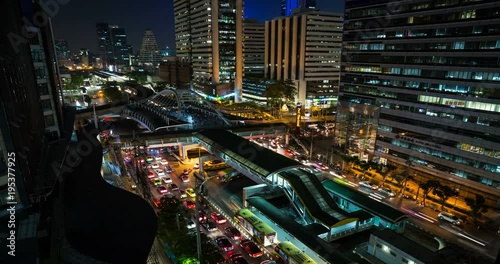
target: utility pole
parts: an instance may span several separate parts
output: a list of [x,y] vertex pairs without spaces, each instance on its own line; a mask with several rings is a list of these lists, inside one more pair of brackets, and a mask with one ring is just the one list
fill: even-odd
[[180,222],[179,218],[180,214],[178,212],[176,215],[176,221],[178,229],[179,232],[180,230]]
[[98,129],[98,124],[97,120],[96,109],[95,110],[96,103],[92,104],[93,108],[93,112],[94,122],[95,128]]
[[310,154],[310,160],[312,160],[313,148],[313,134],[311,131],[311,139]]
[[[198,177],[195,177],[195,191],[196,195],[195,200],[195,218],[197,243],[197,258],[198,258],[197,262],[201,264],[201,237],[200,232],[201,232],[200,228],[199,213],[199,207],[200,209],[199,200],[198,181]],[[200,162],[200,172],[201,170],[201,165],[202,167],[201,161],[201,157],[199,158]]]

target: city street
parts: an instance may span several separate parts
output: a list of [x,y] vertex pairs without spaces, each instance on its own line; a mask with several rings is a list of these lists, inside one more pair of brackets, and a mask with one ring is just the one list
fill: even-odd
[[[170,190],[166,193],[161,194],[156,186],[151,183],[149,187],[154,200],[160,200],[163,195],[170,193],[182,201],[193,201],[195,200],[187,195],[181,195],[186,189],[195,187],[195,180],[193,172],[198,171],[193,167],[198,162],[198,158],[194,158],[186,162],[179,162],[174,155],[167,153],[160,153],[156,151],[148,153],[156,157],[160,157],[168,162],[168,165],[174,170],[170,173],[166,173],[165,176],[158,177],[161,179],[169,177],[173,181],[166,185],[162,180],[162,186],[165,186]],[[225,223],[217,225],[217,230],[211,231],[207,230],[205,226],[201,224],[201,231],[206,234],[211,239],[222,236],[226,236],[224,229],[236,225],[232,220],[234,213],[234,208],[225,208],[225,210],[220,210],[220,208],[224,208],[224,204],[218,204],[219,211],[213,205],[208,208],[202,208],[208,219],[212,212],[220,212],[229,220]],[[267,259],[266,254],[257,258],[251,258],[243,249],[239,244],[239,240],[235,240],[229,239],[233,245],[234,249],[230,254],[240,254],[250,263],[257,264]],[[208,181],[205,185],[210,191],[210,197],[216,197],[219,201],[221,197],[227,197],[227,192],[217,184],[219,180],[215,179]],[[194,218],[194,209],[188,209],[189,214],[186,223]],[[189,181],[180,179],[186,169],[189,173],[187,174]],[[178,190],[173,190],[167,186],[173,183],[178,187]],[[134,171],[132,164],[127,164],[129,171]],[[158,164],[160,170],[164,171],[165,166]],[[198,154],[198,151],[193,151],[189,154]],[[241,227],[237,226],[242,232],[242,234],[245,234]],[[226,252],[221,254],[228,258]],[[245,239],[250,239],[247,234]],[[207,152],[200,152],[202,155]],[[152,161],[155,163],[160,161]],[[271,255],[268,252],[267,256]],[[216,159],[214,156],[212,159]]]
[[[446,242],[450,242],[479,253],[488,257],[494,259],[500,247],[500,241],[497,234],[474,228],[470,225],[456,226],[443,220],[438,219],[438,212],[418,204],[414,200],[405,199],[400,195],[390,197],[379,192],[359,186],[359,179],[345,173],[346,179],[341,179],[351,187],[356,189],[370,197],[387,204],[404,212],[411,216],[409,227],[424,235],[431,237],[438,236]],[[237,187],[233,184],[220,183],[216,178],[206,182],[205,187],[212,202],[212,206],[207,210],[209,215],[216,208],[230,220],[238,208],[235,204],[241,204],[241,191],[244,186],[252,185],[252,181],[236,181],[245,184]],[[180,163],[175,155],[156,152],[151,155],[160,155],[174,171],[163,177],[170,177],[180,190],[185,190],[189,188],[194,188],[194,166],[198,161],[198,153],[205,157],[208,153],[204,151],[190,150],[188,154],[189,159]],[[275,151],[290,158],[296,158],[293,152],[279,146],[279,139],[274,143],[265,139],[255,139],[255,143]],[[202,226],[202,230],[211,238],[224,235],[223,231],[229,224],[218,225],[218,230],[210,232]],[[322,141],[318,140],[314,151],[319,154],[327,146],[330,139],[323,139]],[[334,176],[338,172],[328,169],[323,172],[324,179],[332,179],[338,181],[340,177]],[[149,187],[154,199],[158,200],[163,196],[152,183]],[[183,201],[191,198],[181,197],[181,191],[168,191]],[[189,170],[188,182],[181,181],[181,176],[185,170]],[[262,257],[258,259],[252,259],[242,252],[249,263],[260,263]],[[114,170],[105,163],[104,170]],[[159,169],[164,170],[165,166],[159,164]],[[314,164],[312,161],[305,164]],[[232,186],[230,191],[227,186]],[[242,251],[238,246],[237,251]],[[341,162],[339,157],[337,162]]]
[[[412,200],[406,199],[399,195],[395,197],[390,197],[379,192],[362,187],[358,185],[361,180],[345,173],[337,173],[346,176],[347,185],[363,193],[372,198],[376,199],[380,202],[385,203],[406,213],[411,216],[411,223],[418,227],[421,232],[429,233],[435,236],[441,237],[444,240],[474,251],[486,256],[492,259],[496,258],[500,248],[500,242],[499,235],[493,232],[489,232],[486,230],[476,228],[470,224],[460,226],[456,226],[443,220],[438,219],[439,212],[419,204]],[[314,140],[313,149],[313,156],[317,157],[316,154],[321,154],[321,157],[326,157],[333,140],[330,136],[330,138]],[[266,140],[255,142],[258,144],[293,159],[294,155],[280,147],[276,148],[271,148]],[[324,171],[323,175],[324,179],[329,179],[340,180],[329,172],[336,172],[330,169]],[[333,164],[342,164],[342,159],[335,154],[332,158]],[[311,164],[314,162],[309,162],[305,164]]]

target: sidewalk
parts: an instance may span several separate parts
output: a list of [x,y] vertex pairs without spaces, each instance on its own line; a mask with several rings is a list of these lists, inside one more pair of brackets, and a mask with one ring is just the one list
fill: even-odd
[[[469,222],[470,215],[456,210],[456,208],[469,212],[470,208],[462,197],[450,197],[446,202],[443,209],[441,210],[440,198],[430,192],[427,196],[425,203],[425,208],[431,211],[449,211],[460,217],[466,217]],[[407,181],[407,190],[404,191],[404,194],[413,197],[413,201],[417,194],[418,186],[414,181]],[[379,174],[372,170],[367,170],[365,173],[365,181],[369,181],[374,180],[378,181],[381,186],[383,177]],[[390,177],[386,177],[386,180],[384,186],[393,190],[397,195],[401,195],[400,191],[401,187],[397,186],[397,182]],[[483,217],[499,222],[500,218],[500,211],[490,207],[487,212],[483,214]],[[346,172],[342,173],[348,177],[349,181],[357,183],[360,181],[360,177],[354,178],[353,174],[352,174]],[[418,196],[418,202],[422,203],[424,194],[422,189],[420,188]],[[363,172],[357,168],[351,168],[357,175],[363,175]],[[418,181],[425,181],[420,176]],[[366,174],[371,172],[372,176],[366,175]],[[436,202],[428,198],[430,197],[436,200]]]

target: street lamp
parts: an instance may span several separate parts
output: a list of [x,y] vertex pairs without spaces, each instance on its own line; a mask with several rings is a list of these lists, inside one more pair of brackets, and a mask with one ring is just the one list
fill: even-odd
[[454,190],[458,193],[457,194],[455,197],[455,201],[454,206],[456,206],[457,200],[459,195],[460,189],[461,188],[457,188]]
[[[207,177],[206,179],[204,174],[203,167],[203,161],[204,159],[210,157],[208,156],[199,156],[199,174],[200,178],[199,179],[196,172],[192,173],[195,177],[195,188],[194,188],[196,196],[195,197],[195,220],[197,235],[196,233],[197,239],[197,252],[198,262],[202,261],[201,260],[201,240],[199,214],[200,207],[199,200],[201,192],[201,187],[207,182],[216,177],[217,176]],[[198,185],[198,180],[203,180],[203,182],[202,183]]]
[[310,161],[312,160],[313,148],[313,134],[311,131],[311,139],[310,154],[309,152],[310,156]]

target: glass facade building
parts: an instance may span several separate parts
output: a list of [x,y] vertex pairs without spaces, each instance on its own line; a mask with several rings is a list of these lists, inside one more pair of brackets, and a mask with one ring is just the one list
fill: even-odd
[[453,182],[457,186],[465,185],[483,192],[498,199],[500,182],[500,2],[484,0],[420,0],[407,2],[376,0],[346,0],[342,60],[342,73],[340,86],[336,134],[336,144],[351,155],[382,163],[390,161],[403,164],[409,160],[415,169]]
[[188,61],[192,63],[193,80],[192,87],[197,90],[203,91],[213,85],[226,84],[234,85],[235,101],[239,103],[242,99],[243,55],[243,0],[174,0],[174,7],[177,57],[182,61]]

